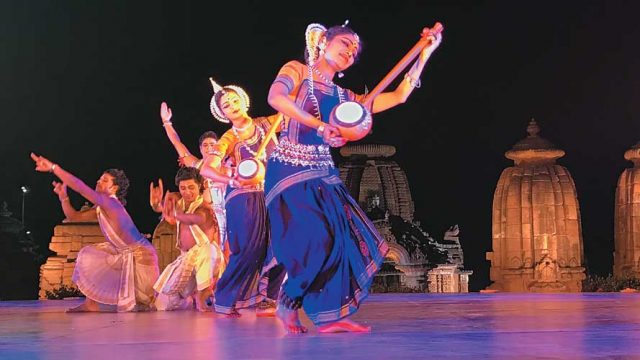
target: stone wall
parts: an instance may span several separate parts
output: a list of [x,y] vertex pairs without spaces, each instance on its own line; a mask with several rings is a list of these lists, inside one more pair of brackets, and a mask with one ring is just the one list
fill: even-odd
[[162,272],[165,267],[179,256],[180,250],[176,248],[176,227],[163,220],[156,227],[153,234],[152,243],[157,252],[159,269]]
[[56,253],[56,254],[48,258],[46,262],[40,267],[40,282],[39,299],[46,299],[46,291],[52,291],[63,285],[71,287],[75,287],[71,280],[77,255],[81,248],[87,245],[103,242],[105,241],[99,226],[95,221],[88,223],[64,223],[56,226],[48,248]]

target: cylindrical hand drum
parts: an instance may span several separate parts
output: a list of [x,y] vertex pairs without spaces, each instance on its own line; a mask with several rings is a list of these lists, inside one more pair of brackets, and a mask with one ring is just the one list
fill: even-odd
[[352,101],[348,101],[335,106],[330,115],[330,124],[339,128],[342,137],[349,141],[356,141],[361,139],[367,135],[370,131],[372,126],[372,120],[371,113],[360,103]]
[[265,167],[262,162],[254,158],[249,158],[241,161],[238,165],[236,169],[237,173],[237,180],[243,185],[256,185],[261,183],[264,181],[265,173]]

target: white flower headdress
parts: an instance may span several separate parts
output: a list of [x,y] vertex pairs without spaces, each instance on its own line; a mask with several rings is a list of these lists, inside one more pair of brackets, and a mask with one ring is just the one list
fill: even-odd
[[210,110],[213,116],[219,121],[225,123],[229,123],[229,119],[226,118],[223,112],[219,107],[216,101],[216,94],[221,91],[225,92],[230,90],[238,94],[244,111],[248,111],[250,104],[250,100],[245,90],[238,86],[234,85],[221,86],[212,79],[214,78],[209,78],[213,88],[213,95],[210,102]]

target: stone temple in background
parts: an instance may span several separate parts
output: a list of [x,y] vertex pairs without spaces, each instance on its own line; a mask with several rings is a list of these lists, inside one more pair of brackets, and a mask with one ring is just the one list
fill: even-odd
[[585,277],[583,263],[583,244],[579,206],[574,181],[566,168],[555,162],[566,153],[538,135],[540,129],[535,120],[531,120],[527,128],[528,136],[514,145],[511,150],[504,155],[515,162],[514,166],[505,169],[500,176],[494,195],[492,215],[492,252],[487,252],[487,259],[491,261],[490,278],[494,283],[488,288],[493,290],[527,292],[580,292],[582,281]]
[[[406,174],[392,158],[396,151],[393,146],[383,145],[361,144],[342,147],[340,153],[344,159],[339,167],[341,178],[352,196],[356,199],[388,243],[390,249],[380,271],[376,276],[372,290],[380,292],[392,291],[468,292],[468,277],[472,272],[463,270],[463,256],[458,236],[459,230],[457,225],[449,230],[443,241],[437,241],[422,229],[419,222],[414,220],[414,206]],[[439,264],[450,265],[440,268],[432,274],[426,275]]]
[[624,155],[625,159],[633,162],[633,167],[625,169],[620,176],[616,190],[615,207],[615,225],[614,229],[615,245],[613,274],[618,278],[632,277],[640,278],[640,142],[630,149],[626,151]]
[[387,145],[372,145],[349,145],[341,148],[340,154],[347,159],[340,167],[340,176],[352,196],[357,199],[363,209],[370,211],[374,209],[382,211],[382,216],[386,210],[392,215],[396,215],[408,221],[413,221],[414,205],[411,195],[407,178],[405,173],[396,162],[390,159],[396,152],[395,147]]

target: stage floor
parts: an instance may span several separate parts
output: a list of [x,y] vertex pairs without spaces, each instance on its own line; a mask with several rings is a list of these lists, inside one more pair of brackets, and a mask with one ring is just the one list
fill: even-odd
[[606,293],[584,294],[520,294],[506,293],[486,294],[473,293],[469,294],[377,294],[369,297],[353,319],[373,326],[372,334],[318,334],[313,328],[305,335],[286,335],[275,318],[256,318],[252,312],[244,312],[242,319],[230,319],[212,314],[200,314],[192,311],[135,313],[65,314],[64,309],[78,304],[80,300],[0,302],[0,359],[273,359],[460,359],[464,358],[527,359],[640,358],[640,294]]

